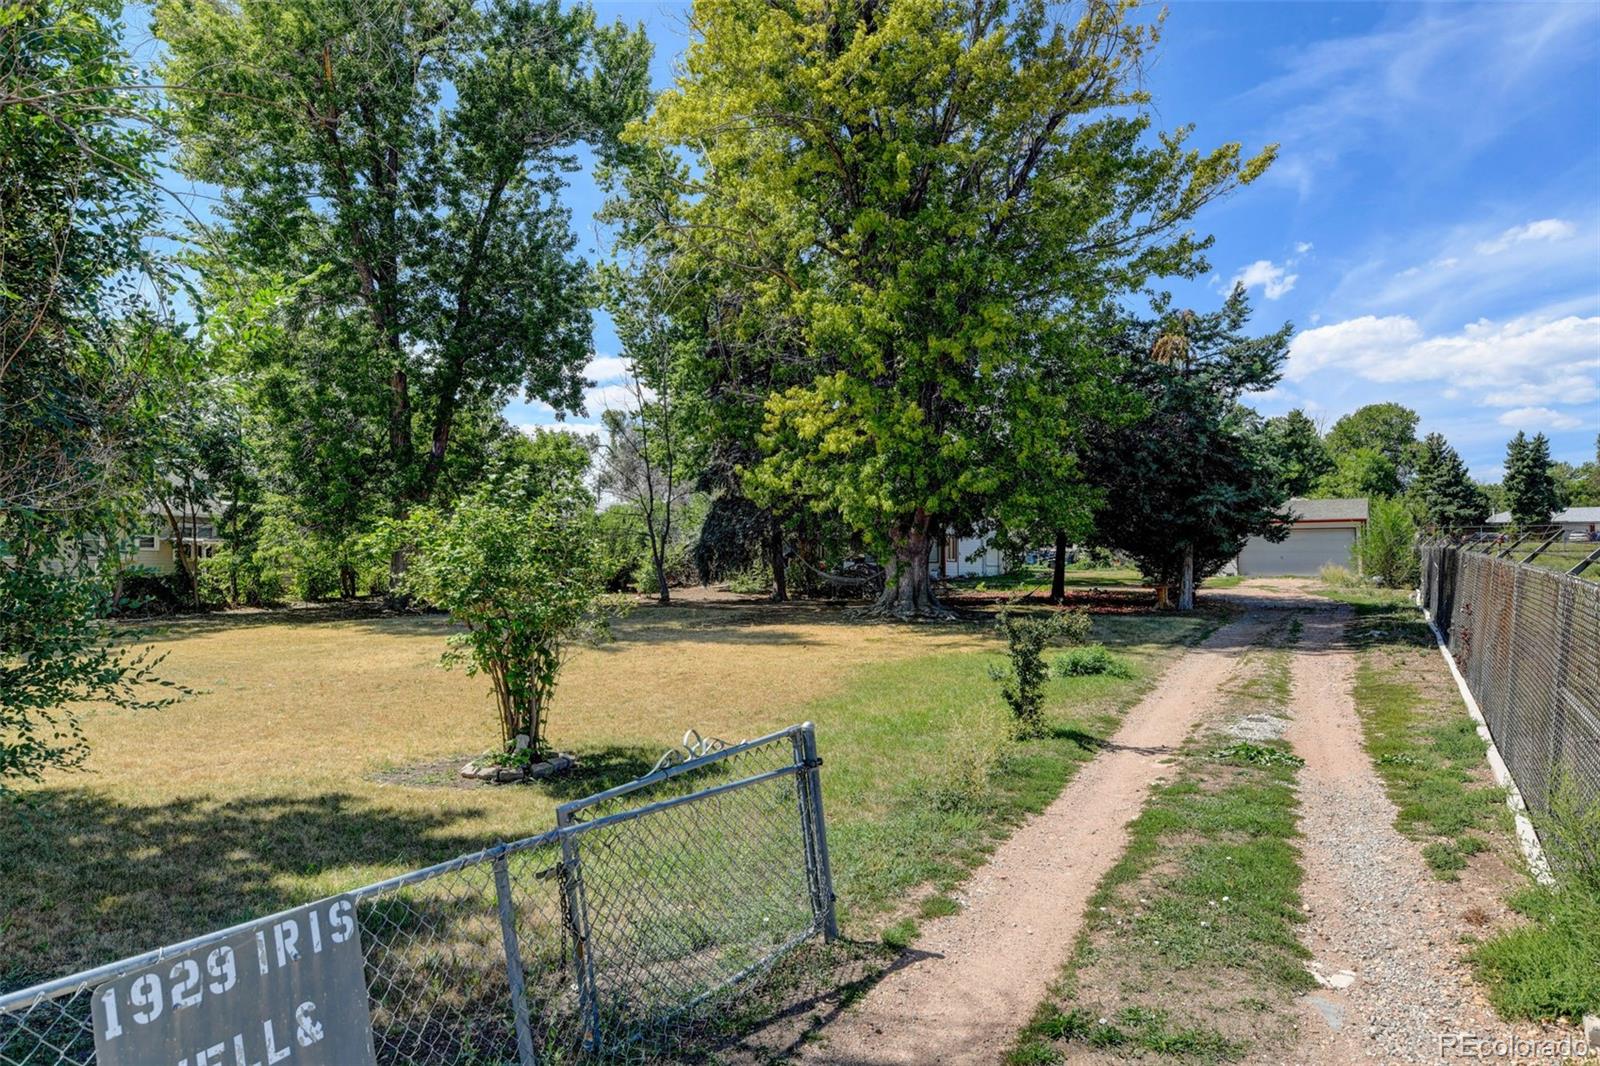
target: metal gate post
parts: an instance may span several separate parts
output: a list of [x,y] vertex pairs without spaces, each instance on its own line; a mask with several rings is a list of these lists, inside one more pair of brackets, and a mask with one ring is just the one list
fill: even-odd
[[506,848],[503,843],[492,858],[492,864],[514,1019],[520,1066],[537,1066],[537,1059],[534,1052],[529,1012],[526,996],[525,979],[514,921],[514,909],[506,857]]
[[[562,855],[561,874],[564,882],[569,924],[574,943],[574,968],[578,983],[580,1015],[584,1018],[584,1046],[591,1051],[598,1051],[602,1045],[598,1001],[579,847],[572,833],[563,833],[560,842]],[[572,825],[570,812],[562,807],[557,809],[557,829],[564,830]]]
[[826,941],[831,942],[839,938],[820,778],[821,760],[818,756],[814,725],[809,721],[802,724],[799,735],[799,753],[802,757],[801,770],[796,779],[800,783],[807,843],[806,856],[810,878],[814,887],[814,909]]

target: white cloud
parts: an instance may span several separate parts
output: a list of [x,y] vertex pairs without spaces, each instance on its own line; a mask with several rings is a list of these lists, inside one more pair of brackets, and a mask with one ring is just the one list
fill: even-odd
[[1267,299],[1275,300],[1291,291],[1298,279],[1298,275],[1286,272],[1292,262],[1279,267],[1270,260],[1262,259],[1256,261],[1241,269],[1229,283],[1228,289],[1241,284],[1247,289],[1261,287]]
[[1297,255],[1304,255],[1313,250],[1314,245],[1310,242],[1298,242],[1294,245],[1294,249]]
[[1567,240],[1576,235],[1576,227],[1569,221],[1553,218],[1534,221],[1506,229],[1497,238],[1480,242],[1474,247],[1480,255],[1496,255],[1518,244],[1530,242],[1549,242]]
[[1559,412],[1547,407],[1523,407],[1504,412],[1497,419],[1499,424],[1512,428],[1533,430],[1577,428],[1583,424],[1581,420],[1571,415]]
[[604,384],[619,381],[628,376],[632,364],[631,360],[619,356],[597,355],[585,366],[585,376],[599,384]]
[[561,432],[579,436],[590,435],[601,436],[604,432],[603,427],[598,424],[568,421],[543,423],[523,423],[517,427],[520,431],[531,436],[535,431],[542,431]]
[[1480,319],[1455,332],[1430,336],[1408,315],[1363,316],[1304,331],[1293,340],[1285,377],[1299,382],[1320,371],[1339,371],[1379,383],[1438,381],[1486,406],[1526,408],[1551,404],[1584,404],[1600,399],[1600,317],[1545,312],[1500,322]]

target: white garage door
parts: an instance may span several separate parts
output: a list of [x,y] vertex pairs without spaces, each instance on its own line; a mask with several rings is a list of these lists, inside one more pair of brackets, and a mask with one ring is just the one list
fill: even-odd
[[1303,529],[1291,531],[1287,539],[1279,543],[1273,543],[1258,537],[1251,538],[1239,556],[1239,572],[1246,576],[1316,575],[1324,564],[1331,563],[1344,566],[1351,566],[1351,552],[1356,532],[1349,528],[1333,529]]

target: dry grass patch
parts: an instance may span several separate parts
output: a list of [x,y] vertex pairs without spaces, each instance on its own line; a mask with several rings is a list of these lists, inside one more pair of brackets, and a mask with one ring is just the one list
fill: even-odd
[[113,958],[549,827],[557,803],[638,776],[689,728],[735,741],[809,718],[817,723],[831,830],[846,918],[865,929],[909,886],[958,878],[1021,813],[1048,803],[1082,755],[1082,735],[1133,702],[1166,660],[1212,627],[1215,619],[1125,616],[1103,619],[1095,635],[1135,666],[1134,679],[1083,678],[1051,683],[1057,734],[1017,751],[989,801],[963,810],[933,811],[930,793],[959,752],[957,723],[999,701],[986,669],[1000,651],[987,625],[899,626],[857,622],[836,607],[733,605],[642,608],[618,624],[615,644],[579,653],[562,682],[551,720],[551,741],[582,759],[581,772],[544,784],[471,789],[439,788],[454,763],[493,746],[498,735],[484,681],[437,667],[449,623],[440,617],[330,617],[318,612],[174,621],[156,635],[166,675],[196,690],[195,696],[161,713],[96,712],[89,717],[90,773],[55,776],[29,793],[31,807],[0,811],[0,981],[3,988]]

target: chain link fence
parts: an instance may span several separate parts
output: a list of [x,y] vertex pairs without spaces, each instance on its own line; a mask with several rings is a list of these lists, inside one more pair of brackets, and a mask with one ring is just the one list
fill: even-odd
[[[811,936],[837,934],[814,730],[808,723],[736,745],[698,741],[686,757],[668,753],[652,772],[629,784],[559,807],[555,829],[352,890],[343,897],[355,903],[377,1063],[428,1066],[653,1062],[670,1058],[734,991]],[[93,1001],[99,988],[136,970],[211,946],[260,923],[252,922],[0,997],[0,1066],[55,1066],[96,1063]]]
[[1449,648],[1527,805],[1537,813],[1548,813],[1553,790],[1564,780],[1584,805],[1600,803],[1600,584],[1581,575],[1592,567],[1599,573],[1597,545],[1587,543],[1571,564],[1551,567],[1549,548],[1561,542],[1557,536],[1536,531],[1519,536],[1475,531],[1437,539],[1422,546],[1422,602],[1448,641]]

